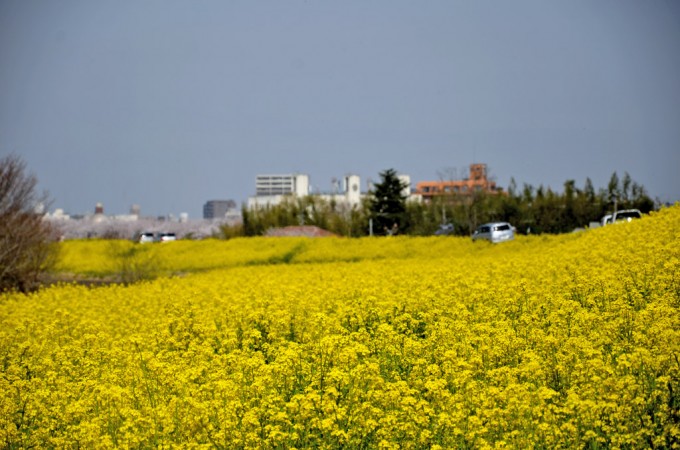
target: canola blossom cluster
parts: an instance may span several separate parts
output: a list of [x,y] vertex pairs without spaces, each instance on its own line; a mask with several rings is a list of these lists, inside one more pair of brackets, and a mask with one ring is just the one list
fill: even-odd
[[[262,238],[157,244],[147,247],[161,275],[153,281],[92,288],[74,284],[55,285],[30,295],[0,295],[0,445],[4,448],[365,448],[388,449],[455,448],[680,448],[680,207],[675,206],[635,221],[567,235],[524,237],[502,244],[472,243],[469,239],[408,237],[339,239]],[[65,242],[60,271],[106,275],[116,270],[104,241]]]

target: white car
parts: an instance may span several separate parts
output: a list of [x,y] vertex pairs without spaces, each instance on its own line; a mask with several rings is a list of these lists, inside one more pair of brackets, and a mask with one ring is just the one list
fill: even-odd
[[150,243],[155,241],[155,237],[153,233],[149,232],[141,232],[136,235],[134,241],[140,243]]
[[159,242],[166,242],[175,241],[176,237],[175,233],[158,233],[156,239]]
[[494,222],[481,225],[475,231],[472,236],[473,242],[477,240],[487,240],[494,243],[509,241],[514,239],[515,229],[512,225],[506,222]]

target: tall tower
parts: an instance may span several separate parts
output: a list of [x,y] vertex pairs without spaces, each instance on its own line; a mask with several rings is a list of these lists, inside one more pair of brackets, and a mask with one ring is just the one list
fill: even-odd
[[470,164],[470,179],[474,181],[485,181],[487,178],[487,171],[486,164],[482,164],[476,163],[478,164]]
[[346,200],[350,205],[358,205],[361,199],[360,188],[360,177],[357,175],[347,175],[344,179],[344,188]]
[[411,185],[410,176],[405,174],[400,174],[399,173],[398,178],[404,185],[404,189],[402,190],[402,194],[403,196],[408,198],[410,196],[411,190]]
[[292,191],[296,197],[303,197],[309,195],[309,176],[305,174],[297,174],[292,176],[293,180],[293,189]]

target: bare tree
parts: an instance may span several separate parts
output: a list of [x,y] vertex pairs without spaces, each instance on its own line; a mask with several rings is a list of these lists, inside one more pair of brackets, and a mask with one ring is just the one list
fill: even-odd
[[57,248],[54,244],[54,234],[49,223],[43,219],[42,209],[46,208],[48,197],[46,193],[40,194],[36,193],[37,181],[34,175],[27,173],[25,164],[19,157],[11,155],[0,159],[0,291],[17,290],[24,292],[30,291],[38,286],[39,275],[51,267],[55,261]]
[[458,174],[458,168],[450,166],[437,171],[437,174],[440,182],[450,182],[455,181],[459,179]]

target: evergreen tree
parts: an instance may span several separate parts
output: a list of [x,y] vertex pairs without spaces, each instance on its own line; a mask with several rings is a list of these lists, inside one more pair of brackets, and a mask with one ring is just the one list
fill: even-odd
[[406,230],[406,197],[403,190],[408,186],[398,178],[397,172],[393,169],[387,169],[379,174],[382,182],[375,184],[370,206],[371,215],[374,233],[379,235],[392,234]]
[[563,204],[564,208],[561,215],[562,225],[562,231],[568,231],[578,227],[580,224],[578,223],[576,209],[577,211],[577,205],[576,207],[578,191],[575,186],[575,180],[567,180],[564,184]]
[[596,199],[596,195],[595,190],[593,186],[592,181],[588,176],[585,181],[584,192],[587,201],[593,203],[594,203]]
[[621,196],[619,179],[617,174],[615,171],[611,176],[607,188],[607,201],[612,205],[613,209],[616,209],[616,206]]
[[516,181],[514,177],[512,177],[511,176],[509,185],[507,190],[508,194],[509,197],[513,198],[518,197],[518,190]]
[[621,199],[624,204],[627,204],[630,200],[630,193],[631,189],[632,179],[628,172],[625,172],[621,184]]

